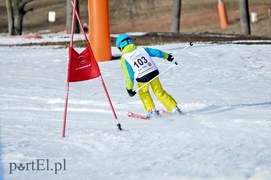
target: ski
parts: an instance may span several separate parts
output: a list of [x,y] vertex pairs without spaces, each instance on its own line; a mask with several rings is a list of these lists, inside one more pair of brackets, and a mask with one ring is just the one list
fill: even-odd
[[163,109],[160,109],[159,112],[161,115],[174,116],[181,116],[194,117],[193,115],[182,112],[181,114],[177,115],[172,115],[171,112],[168,111]]
[[139,119],[147,120],[151,120],[151,118],[146,117],[148,116],[143,115],[133,112],[129,112],[127,113],[128,117]]
[[159,112],[161,114],[170,115],[171,113],[169,111],[162,109],[160,109]]
[[[163,109],[160,109],[159,112],[159,117],[163,117],[174,116],[185,116],[192,117],[194,116],[185,113],[178,115],[172,115],[171,112],[168,111]],[[139,114],[135,112],[131,112],[131,111],[127,113],[128,117],[138,119],[147,120],[151,120],[154,118],[148,118],[147,116],[140,114]]]

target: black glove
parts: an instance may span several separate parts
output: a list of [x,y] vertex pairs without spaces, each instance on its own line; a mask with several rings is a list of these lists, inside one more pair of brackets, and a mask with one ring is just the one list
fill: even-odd
[[137,93],[131,89],[129,91],[127,88],[127,91],[130,97],[132,97]]
[[170,54],[169,53],[167,60],[171,62],[174,60],[174,57]]

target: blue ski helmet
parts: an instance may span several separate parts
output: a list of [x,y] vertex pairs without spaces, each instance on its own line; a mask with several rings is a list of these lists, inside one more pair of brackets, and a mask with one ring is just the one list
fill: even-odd
[[116,47],[120,49],[121,49],[128,45],[129,44],[133,43],[133,42],[130,36],[126,34],[123,34],[119,35],[119,36],[116,40]]

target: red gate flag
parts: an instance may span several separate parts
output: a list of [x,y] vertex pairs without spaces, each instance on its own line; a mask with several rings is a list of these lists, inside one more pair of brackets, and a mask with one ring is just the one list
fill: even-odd
[[87,48],[79,54],[73,47],[69,47],[69,61],[70,65],[69,66],[70,70],[69,71],[68,82],[76,82],[81,81],[88,80],[99,77],[101,75],[99,67],[95,58],[93,55],[92,51],[89,46],[88,44],[87,47]]
[[[63,139],[65,137],[67,113],[68,102],[69,90],[69,83],[71,82],[75,82],[93,79],[94,78],[100,77],[104,90],[108,100],[115,119],[115,121],[119,130],[122,130],[121,125],[119,122],[112,103],[107,90],[104,82],[97,62],[92,51],[92,49],[84,31],[82,23],[78,14],[75,7],[77,0],[76,0],[71,1],[71,2],[73,6],[72,27],[71,25],[71,36],[69,50],[69,57],[68,68],[66,86],[66,94],[64,112],[62,135]],[[80,53],[79,53],[73,48],[74,28],[74,23],[75,15],[77,19],[86,41],[87,46],[85,50]]]

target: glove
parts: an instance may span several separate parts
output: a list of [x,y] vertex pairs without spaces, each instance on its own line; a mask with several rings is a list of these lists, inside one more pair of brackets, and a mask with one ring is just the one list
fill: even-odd
[[167,60],[171,62],[175,59],[174,58],[171,54],[168,54],[168,56]]
[[131,89],[129,91],[127,88],[127,91],[130,97],[132,97],[137,93]]

